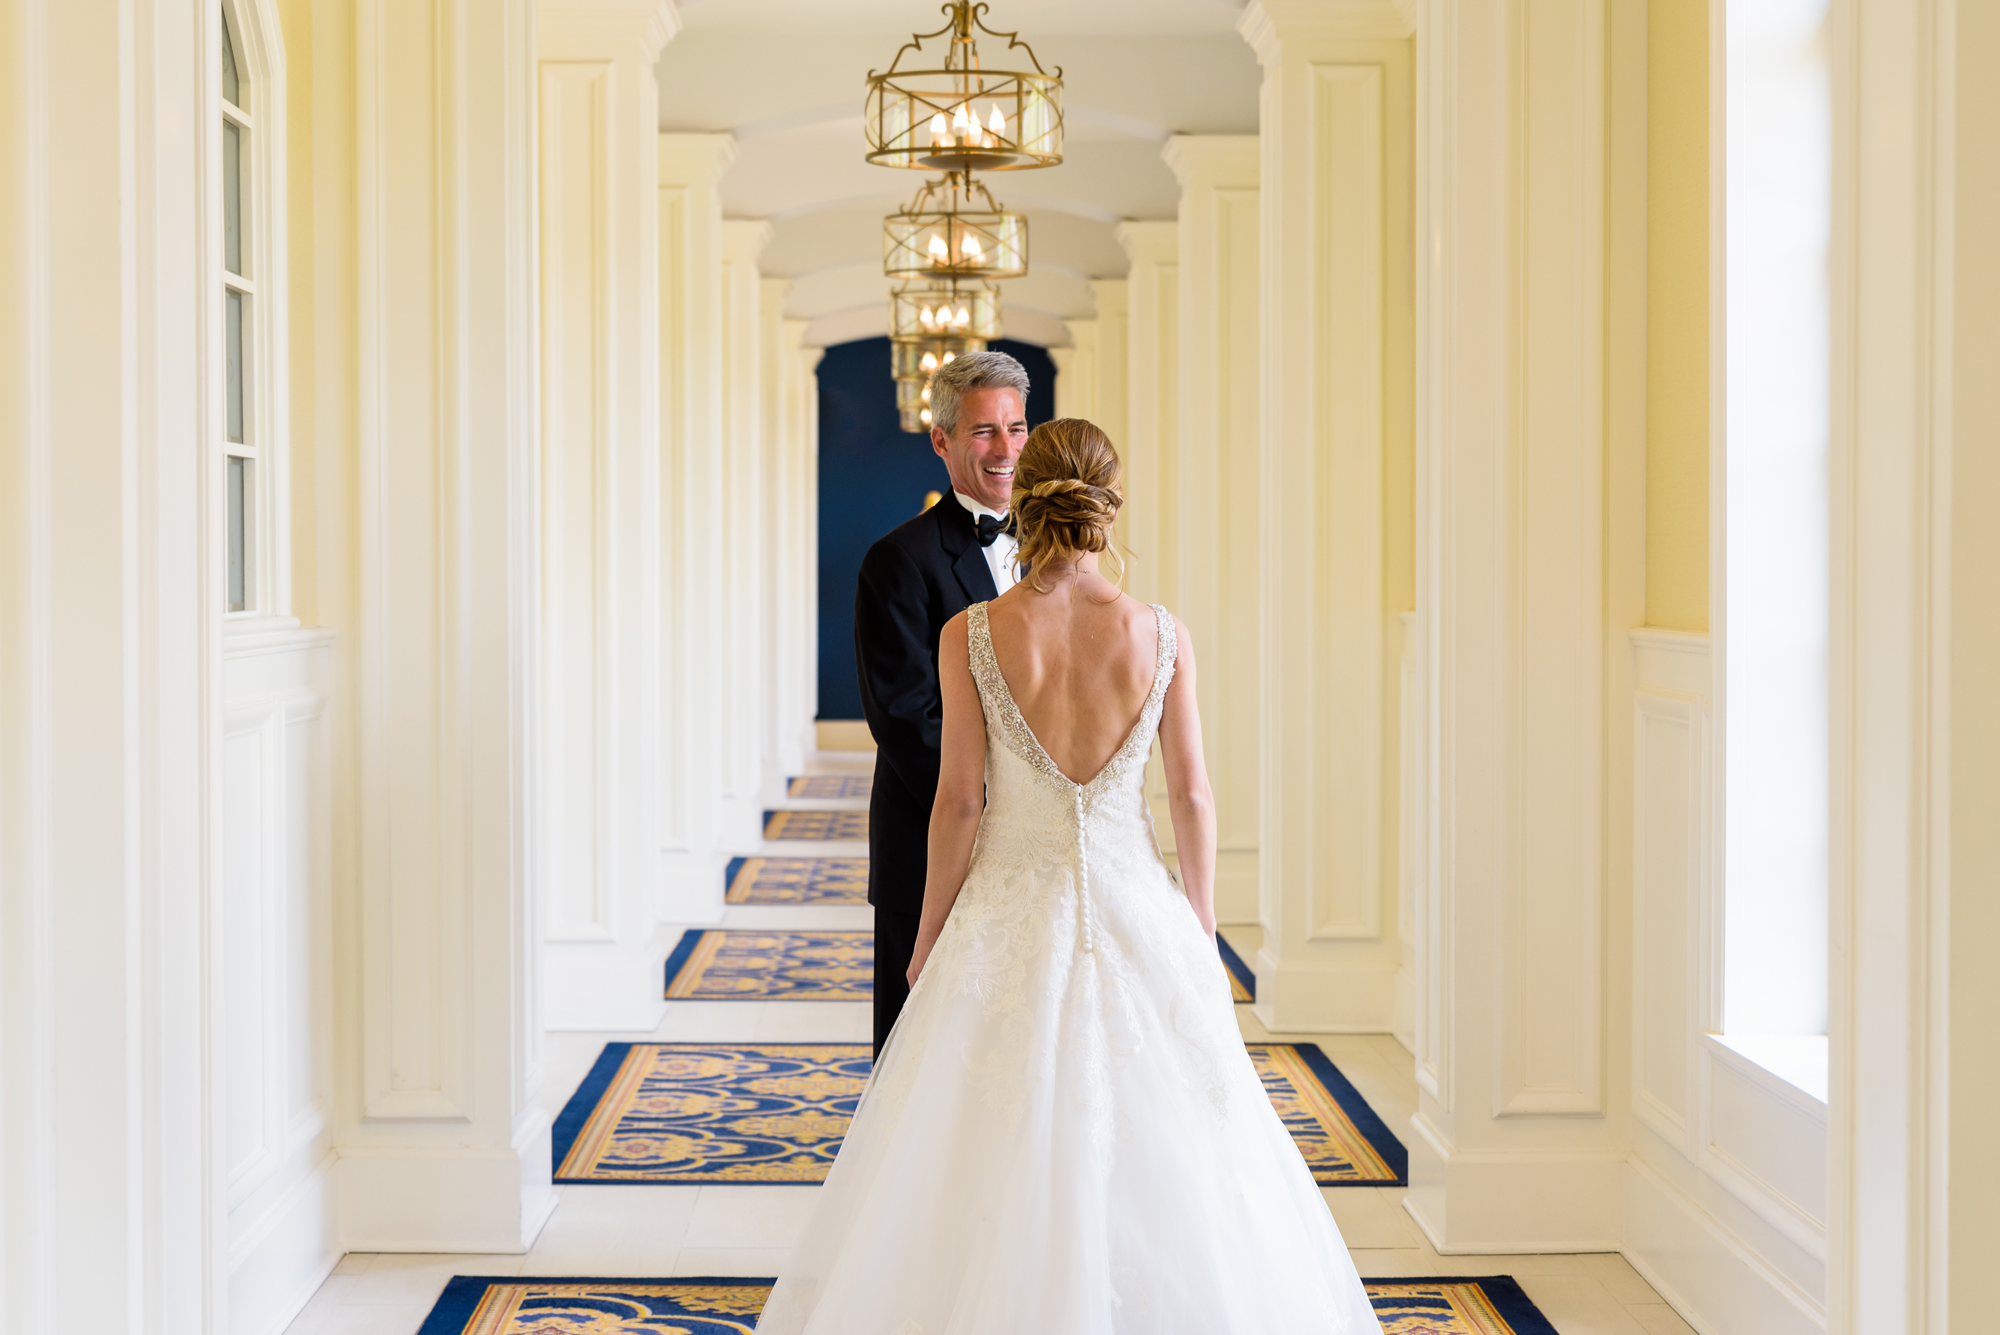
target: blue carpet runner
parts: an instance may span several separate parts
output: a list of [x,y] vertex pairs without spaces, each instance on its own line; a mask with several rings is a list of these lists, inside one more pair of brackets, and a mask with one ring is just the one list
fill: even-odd
[[[749,1335],[774,1281],[737,1277],[670,1278],[544,1278],[457,1276],[450,1281],[417,1335],[645,1335]],[[1363,1280],[1385,1335],[1558,1335],[1554,1328],[1509,1277],[1448,1278]]]
[[1256,982],[1254,973],[1218,931],[1216,939],[1222,959],[1229,975],[1233,1000],[1238,1003],[1254,1002]]
[[787,785],[787,796],[796,799],[868,799],[872,792],[872,775],[815,775],[791,777]]
[[726,874],[726,903],[779,905],[866,904],[867,898],[868,859],[864,858],[781,858],[745,857],[730,860]]
[[868,813],[862,810],[784,809],[764,812],[763,838],[768,841],[821,841],[864,842],[868,836]]
[[688,930],[665,964],[665,998],[672,1000],[729,1000],[868,1001],[872,1000],[873,931],[764,931],[737,929]]
[[[560,1183],[822,1183],[840,1145],[872,1066],[868,1044],[610,1043],[558,1118],[554,1128],[555,1180]],[[1394,1186],[1406,1183],[1407,1151],[1315,1044],[1258,1043],[1247,1047],[1274,1106],[1321,1186]]]

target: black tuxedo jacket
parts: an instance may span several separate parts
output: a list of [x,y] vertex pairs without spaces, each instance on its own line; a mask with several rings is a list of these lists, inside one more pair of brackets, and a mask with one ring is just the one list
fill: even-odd
[[914,915],[921,912],[926,875],[928,826],[940,774],[941,704],[937,665],[939,637],[946,622],[973,603],[996,598],[997,590],[971,515],[948,491],[933,507],[884,536],[870,548],[861,566],[855,614],[857,660],[864,713],[877,747],[869,823],[869,902],[885,910]]

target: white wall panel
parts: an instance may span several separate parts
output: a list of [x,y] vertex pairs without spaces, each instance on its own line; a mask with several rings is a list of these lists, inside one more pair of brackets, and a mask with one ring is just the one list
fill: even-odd
[[341,1248],[331,1189],[334,1030],[329,683],[333,637],[325,631],[295,630],[231,635],[224,648],[221,778],[223,1064],[231,1331],[265,1335],[286,1323],[337,1259]]
[[541,582],[539,655],[543,676],[540,879],[545,888],[546,1022],[555,1029],[640,1029],[652,1026],[663,1008],[657,977],[665,949],[654,941],[658,875],[659,667],[659,414],[655,61],[675,22],[665,3],[604,4],[550,0],[538,16],[541,465]]
[[1176,135],[1163,152],[1182,188],[1178,233],[1178,357],[1174,502],[1173,583],[1179,599],[1172,607],[1196,641],[1205,752],[1216,804],[1215,904],[1218,922],[1256,922],[1261,722],[1259,552],[1261,494],[1258,474],[1261,354],[1259,142],[1256,136]]
[[1256,963],[1259,1018],[1272,1028],[1383,1031],[1392,1026],[1398,950],[1385,783],[1392,782],[1396,725],[1383,544],[1387,401],[1409,387],[1390,374],[1388,301],[1404,288],[1395,271],[1409,261],[1398,235],[1410,204],[1411,69],[1408,19],[1391,4],[1321,5],[1284,0],[1248,6],[1238,27],[1257,52],[1264,72],[1259,141],[1260,301],[1257,505],[1259,759],[1257,861],[1263,939]]

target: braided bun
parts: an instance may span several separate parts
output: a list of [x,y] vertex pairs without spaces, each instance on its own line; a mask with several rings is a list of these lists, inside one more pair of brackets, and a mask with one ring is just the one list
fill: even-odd
[[1011,503],[1016,518],[1019,547],[1016,560],[1031,567],[1081,553],[1109,553],[1122,575],[1122,562],[1111,545],[1111,527],[1123,503],[1121,465],[1114,447],[1102,429],[1083,419],[1057,419],[1037,427],[1030,435],[1016,464]]

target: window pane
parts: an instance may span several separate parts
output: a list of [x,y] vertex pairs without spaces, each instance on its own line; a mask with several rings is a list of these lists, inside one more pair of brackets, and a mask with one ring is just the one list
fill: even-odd
[[226,10],[222,10],[222,48],[221,52],[222,90],[225,98],[240,108],[243,104],[241,93],[241,83],[233,33]]
[[242,188],[242,129],[233,123],[225,121],[223,128],[223,208],[225,265],[228,270],[241,275],[245,273],[243,265]]
[[253,466],[252,460],[232,456],[227,459],[227,483],[226,516],[228,539],[228,603],[231,613],[247,610],[247,545],[249,530],[248,508]]
[[230,290],[226,295],[226,313],[225,326],[227,373],[226,396],[226,438],[233,443],[244,443],[245,395],[245,307],[249,298],[244,294]]
[[1724,878],[1726,910],[1724,1028],[1729,1033],[1823,1035],[1827,1014],[1829,819],[1829,521],[1831,350],[1829,249],[1832,217],[1833,119],[1825,24],[1829,0],[1731,0],[1726,9],[1726,581]]

